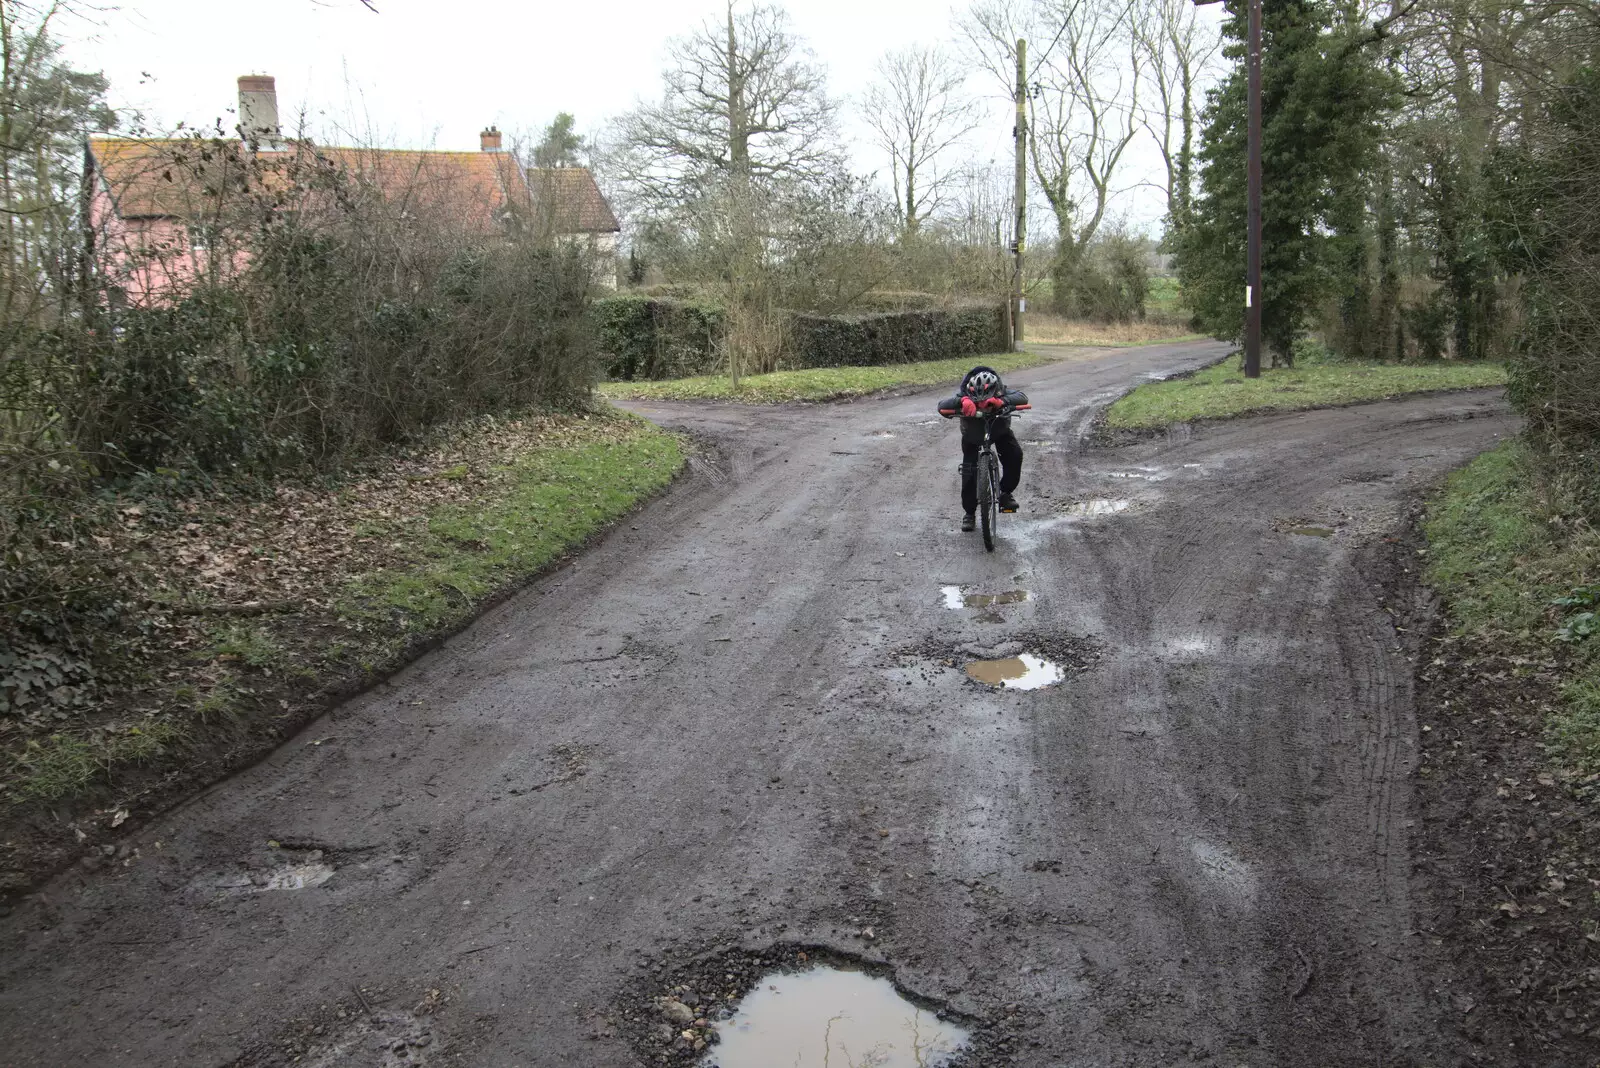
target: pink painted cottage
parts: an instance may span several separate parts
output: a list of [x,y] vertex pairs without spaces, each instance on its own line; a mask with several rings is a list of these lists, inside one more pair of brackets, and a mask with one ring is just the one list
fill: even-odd
[[[92,259],[110,289],[131,305],[159,305],[175,300],[199,280],[245,269],[250,261],[241,238],[267,214],[324,205],[335,195],[379,196],[413,214],[444,214],[487,239],[532,219],[559,239],[580,241],[596,254],[597,280],[614,285],[618,221],[587,168],[527,168],[502,147],[502,134],[492,127],[481,132],[479,153],[325,147],[281,136],[273,77],[247,76],[238,79],[241,138],[138,139],[95,137],[86,142],[85,195]],[[339,171],[340,183],[317,181]]]

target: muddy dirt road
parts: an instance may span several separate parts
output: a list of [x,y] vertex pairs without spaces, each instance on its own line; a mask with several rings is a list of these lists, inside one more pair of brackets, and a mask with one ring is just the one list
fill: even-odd
[[[1029,455],[1021,515],[1005,518],[997,553],[957,532],[955,427],[933,418],[935,394],[775,411],[701,405],[650,412],[715,440],[721,454],[566,570],[552,575],[386,685],[314,724],[265,761],[145,828],[99,870],[69,873],[0,922],[0,1062],[26,1065],[419,1064],[614,1066],[638,1063],[622,999],[704,946],[822,945],[886,959],[904,986],[981,1022],[1008,1021],[985,1063],[1092,1066],[1444,1064],[1459,1059],[1445,967],[1413,927],[1407,777],[1415,745],[1405,615],[1374,583],[1415,491],[1515,429],[1497,395],[1459,394],[1240,421],[1111,450],[1080,445],[1095,409],[1136,380],[1206,363],[1218,345],[1134,349],[1014,375],[1037,409],[1018,425]],[[961,647],[1055,658],[1069,677],[1038,691],[994,690],[966,678]],[[1019,603],[966,607],[962,595],[1029,590]]]

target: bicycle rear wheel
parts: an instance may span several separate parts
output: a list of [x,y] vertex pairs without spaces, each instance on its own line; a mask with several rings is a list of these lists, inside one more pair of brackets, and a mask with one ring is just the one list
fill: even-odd
[[992,452],[983,456],[979,476],[978,490],[980,519],[984,544],[987,551],[994,552],[998,518],[998,465],[997,458]]

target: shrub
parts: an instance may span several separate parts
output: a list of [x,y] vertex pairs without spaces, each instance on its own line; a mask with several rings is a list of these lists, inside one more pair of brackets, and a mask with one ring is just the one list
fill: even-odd
[[1150,289],[1148,245],[1146,241],[1119,233],[1113,233],[1102,237],[1088,248],[1077,253],[1059,254],[1052,266],[1052,283],[1057,312],[1069,318],[1122,323],[1144,318]]
[[594,300],[590,311],[597,344],[608,378],[626,380],[686,377],[715,371],[718,360],[718,341],[726,326],[722,310],[705,304],[645,295],[624,294]]

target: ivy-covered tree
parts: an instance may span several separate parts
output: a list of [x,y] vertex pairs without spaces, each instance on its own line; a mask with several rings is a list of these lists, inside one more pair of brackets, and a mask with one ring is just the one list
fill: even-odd
[[579,166],[581,155],[588,146],[585,138],[574,131],[575,119],[571,113],[562,112],[547,126],[540,141],[533,150],[533,165],[540,168],[553,168]]
[[[1263,27],[1263,219],[1262,236],[1263,338],[1276,363],[1292,363],[1294,342],[1326,300],[1359,297],[1364,285],[1371,179],[1378,166],[1383,121],[1395,105],[1396,84],[1374,59],[1370,29],[1359,21],[1355,5],[1333,0],[1265,0]],[[1233,64],[1227,78],[1210,94],[1203,119],[1201,184],[1190,226],[1178,242],[1178,266],[1185,290],[1201,326],[1220,337],[1234,340],[1242,334],[1246,247],[1246,5],[1230,0],[1225,55]]]

